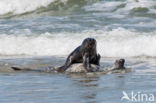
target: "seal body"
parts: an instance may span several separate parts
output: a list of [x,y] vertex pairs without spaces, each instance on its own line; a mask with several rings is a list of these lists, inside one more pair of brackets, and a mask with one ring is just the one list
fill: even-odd
[[124,65],[125,61],[125,59],[118,59],[120,60],[116,60],[114,64],[113,70],[122,70],[126,69]]
[[[68,69],[67,69],[63,72],[68,73],[83,73],[94,72],[101,73],[99,72],[107,74],[105,73],[119,73],[123,71],[127,71],[127,69],[124,65],[125,61],[124,59],[118,59],[120,60],[116,60],[113,67],[112,68],[108,68],[102,69],[100,71],[100,66],[95,64],[90,64],[89,72],[88,69],[87,71],[83,63],[75,63],[69,66]],[[60,67],[56,67],[50,66],[46,68],[34,69],[30,68],[18,67],[10,67],[14,70],[19,71],[29,71],[44,72],[48,72],[46,73],[54,72],[58,72],[58,69],[60,69]]]
[[100,59],[101,57],[98,53],[97,55],[96,44],[96,40],[93,38],[87,38],[85,39],[84,39],[81,45],[77,47],[74,51],[70,53],[66,60],[65,64],[59,68],[58,67],[58,72],[63,72],[67,70],[72,64],[79,63],[83,63],[83,65],[86,70],[86,71],[90,71],[91,64],[94,64],[99,66],[100,64]]
[[[49,73],[53,72],[57,72],[57,69],[60,67],[53,67],[49,66],[51,67],[37,69],[22,67],[10,67],[14,70],[19,71],[29,71],[44,72]],[[85,68],[83,64],[84,63],[77,63],[70,65],[66,71],[64,72],[71,73],[84,73],[88,72]],[[90,71],[90,72],[94,72],[99,71],[99,66],[94,64],[91,64]]]
[[[73,73],[84,73],[88,72],[85,68],[83,64],[81,63],[75,63],[77,64],[73,64],[64,72]],[[95,72],[99,71],[99,66],[94,64],[91,64],[90,71],[91,72]]]

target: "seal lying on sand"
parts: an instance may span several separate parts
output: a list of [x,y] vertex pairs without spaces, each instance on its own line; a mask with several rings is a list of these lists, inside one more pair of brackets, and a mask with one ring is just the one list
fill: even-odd
[[96,40],[93,38],[88,38],[84,39],[81,45],[76,48],[73,52],[68,55],[70,56],[68,56],[66,61],[65,64],[57,69],[58,72],[63,72],[67,70],[72,64],[79,63],[83,63],[84,68],[87,70],[85,71],[89,71],[87,72],[91,71],[91,64],[98,65],[99,67],[100,63],[100,59],[101,57],[98,53],[97,55],[96,44]]
[[[104,72],[116,71],[125,70],[126,68],[124,66],[125,60],[123,59],[118,59],[120,60],[116,60],[113,67],[109,69],[101,69],[100,71],[100,67],[98,65],[92,64],[90,66],[90,71],[88,72]],[[70,73],[85,73],[89,71],[86,70],[85,68],[83,64],[84,63],[77,63],[70,65],[66,71],[65,69],[65,72]],[[33,69],[29,68],[11,67],[13,69],[19,71],[31,71],[46,72],[57,72],[57,69],[61,67],[55,67],[57,68],[51,67],[40,69]]]

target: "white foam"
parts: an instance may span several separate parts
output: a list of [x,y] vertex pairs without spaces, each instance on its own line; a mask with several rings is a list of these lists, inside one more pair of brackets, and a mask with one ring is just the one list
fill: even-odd
[[[99,13],[103,12],[105,14],[107,12],[111,13],[113,15],[117,16],[115,15],[117,15],[121,16],[127,14],[129,14],[131,10],[132,10],[136,8],[148,8],[149,10],[149,12],[154,13],[156,12],[156,10],[154,8],[156,5],[156,1],[154,0],[127,0],[125,1],[103,1],[95,3],[91,5],[89,5],[84,7],[86,11],[102,11]],[[121,8],[116,11],[113,12],[113,14],[112,13],[111,11],[116,9],[118,5],[119,6],[121,5],[123,4],[126,6],[122,8]]]
[[84,38],[89,37],[94,37],[97,41],[98,45],[97,46],[98,52],[104,57],[123,57],[144,56],[148,56],[155,57],[156,55],[156,35],[155,37],[156,32],[148,33],[142,33],[134,31],[127,30],[122,28],[118,28],[111,31],[86,31],[79,33],[74,33],[64,32],[55,34],[46,33],[38,36],[26,35],[21,35],[23,34],[17,35],[11,35],[1,34],[0,37],[0,54],[3,55],[28,55],[41,56],[62,55],[67,55],[72,51],[78,46],[80,45]]
[[[11,12],[15,14],[18,14],[32,11],[36,9],[41,7],[45,7],[49,4],[55,1],[58,1],[56,0],[30,0],[32,1],[28,0],[0,0],[0,15],[1,15]],[[61,0],[59,1],[65,2],[68,0]]]
[[93,5],[86,6],[84,7],[86,11],[110,11],[116,8],[116,6],[118,6],[122,4],[124,2],[118,2],[120,1],[115,2],[117,1],[111,1],[107,2],[105,1],[101,1],[103,2],[98,2],[93,4]]
[[137,0],[139,1],[135,0],[137,1],[133,0],[127,0],[127,3],[126,8],[130,10],[131,9],[140,7],[145,8],[149,8],[153,6],[153,4],[154,6],[156,2],[153,0]]
[[156,12],[156,9],[155,11],[154,6],[156,6],[156,1],[154,0],[137,0],[139,1],[131,0],[127,0],[126,3],[126,4],[125,8],[119,10],[116,12],[120,12],[121,14],[121,12],[126,13],[126,11],[128,11],[138,8],[146,8],[150,11],[147,12],[151,13]]
[[[6,14],[11,12],[11,13],[15,14],[19,14],[27,12],[30,12],[36,10],[38,8],[43,7],[47,7],[47,5],[56,1],[59,1],[57,0],[30,0],[32,1],[26,0],[0,0],[0,15]],[[156,4],[155,0],[138,0],[138,2],[135,0],[128,0],[124,1],[100,1],[95,3],[91,5],[87,5],[84,7],[86,11],[111,11],[113,10],[118,6],[122,4],[126,4],[126,5],[123,9],[119,9],[118,13],[119,12],[120,12],[124,10],[124,11],[126,14],[125,9],[126,11],[128,10],[132,10],[134,8],[142,7],[149,8],[151,12],[155,12],[155,8],[154,10],[153,8]],[[69,0],[60,0],[60,2],[65,3]]]

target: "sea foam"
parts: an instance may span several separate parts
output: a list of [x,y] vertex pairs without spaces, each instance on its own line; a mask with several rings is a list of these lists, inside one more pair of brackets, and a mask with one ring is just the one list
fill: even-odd
[[155,8],[156,4],[155,0],[126,0],[124,1],[100,1],[95,3],[91,5],[88,5],[84,7],[86,11],[100,11],[100,13],[102,12],[106,13],[105,12],[113,13],[112,12],[116,14],[114,15],[128,14],[132,11],[131,10],[142,8],[148,9],[148,12],[153,13],[155,13],[156,11],[154,8]]
[[[105,11],[120,10],[117,12],[121,12],[123,11],[125,13],[130,12],[130,10],[137,8],[145,8],[149,9],[150,12],[154,12],[155,14],[155,9],[154,9],[156,5],[155,2],[155,0],[133,0],[115,1],[105,1],[107,0],[98,1],[94,3],[88,3],[95,0],[85,1],[87,2],[89,2],[84,5],[85,10],[88,11]],[[20,14],[37,10],[38,8],[43,7],[48,8],[48,5],[55,2],[59,2],[58,1],[65,4],[68,3],[69,0],[30,0],[0,0],[0,15],[3,15],[8,13],[19,14]],[[122,9],[119,9],[120,8]]]
[[[53,2],[58,1],[56,0],[0,0],[0,15],[6,14],[8,13],[19,14],[27,12],[30,12],[35,10],[41,7],[44,7],[49,6],[47,5]],[[66,2],[68,0],[59,0],[62,2]]]
[[96,31],[85,31],[78,33],[65,32],[55,33],[46,33],[38,35],[27,35],[23,34],[15,35],[11,35],[1,34],[0,37],[0,55],[25,55],[42,56],[63,55],[67,55],[71,52],[78,46],[82,43],[83,39],[87,38],[88,37],[92,37],[96,39],[97,41],[97,51],[104,57],[126,57],[145,56],[156,57],[156,35],[155,37],[156,32],[146,33],[137,32],[132,30],[128,30],[123,28],[119,28],[111,31],[104,31],[100,30]]

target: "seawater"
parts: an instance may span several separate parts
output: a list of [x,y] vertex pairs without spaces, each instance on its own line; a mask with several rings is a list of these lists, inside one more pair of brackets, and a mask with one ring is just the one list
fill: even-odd
[[0,55],[13,55],[11,56],[21,55],[44,56],[67,55],[76,47],[81,44],[82,40],[88,37],[94,37],[97,41],[97,48],[99,53],[104,57],[141,57],[139,56],[156,57],[156,46],[155,48],[156,40],[156,25],[156,1],[154,0],[90,0],[78,0],[80,1],[72,0],[41,0],[39,3],[35,0],[31,0],[31,2],[26,0],[14,0],[10,1],[6,0],[0,0],[0,51]]
[[[126,100],[120,100],[123,96],[123,91],[127,93],[129,97],[132,91],[135,93],[152,94],[156,97],[155,87],[156,83],[156,58],[156,14],[156,0],[0,0],[0,103],[76,103],[123,103],[127,102],[132,103],[134,102]],[[126,62],[125,66],[132,69],[132,71],[128,73],[106,74],[69,74],[71,75],[56,73],[20,72],[11,71],[11,66],[21,66],[35,68],[42,68],[50,66],[59,66],[63,64],[68,54],[74,49],[82,43],[83,39],[88,37],[94,37],[97,41],[97,52],[101,54],[102,58],[100,63],[102,68],[113,66],[116,59],[125,58]],[[142,101],[142,103],[147,103],[146,101]]]
[[[73,103],[92,103],[90,102],[97,103],[123,103],[127,102],[132,103],[134,102],[126,99],[120,99],[124,96],[123,91],[127,93],[130,99],[131,97],[131,93],[137,94],[138,93],[146,94],[150,94],[154,95],[154,100],[156,95],[155,87],[156,83],[156,72],[155,68],[156,66],[155,59],[134,58],[132,59],[126,59],[125,67],[133,69],[128,73],[104,74],[93,73],[77,74],[70,74],[52,73],[30,72],[4,72],[0,71],[0,90],[2,93],[0,96],[0,103],[41,103],[45,102],[56,103],[64,103],[68,102]],[[52,57],[48,58],[38,57],[36,58],[25,58],[1,59],[0,64],[2,69],[2,63],[8,63],[5,68],[9,66],[16,66],[20,65],[27,67],[39,68],[47,67],[47,65],[59,65],[64,64],[65,58],[60,57]],[[102,58],[101,63],[101,69],[108,67],[112,67],[114,62],[114,58]],[[140,102],[143,103],[147,103],[146,100]],[[150,103],[155,103],[155,99],[154,102]]]

